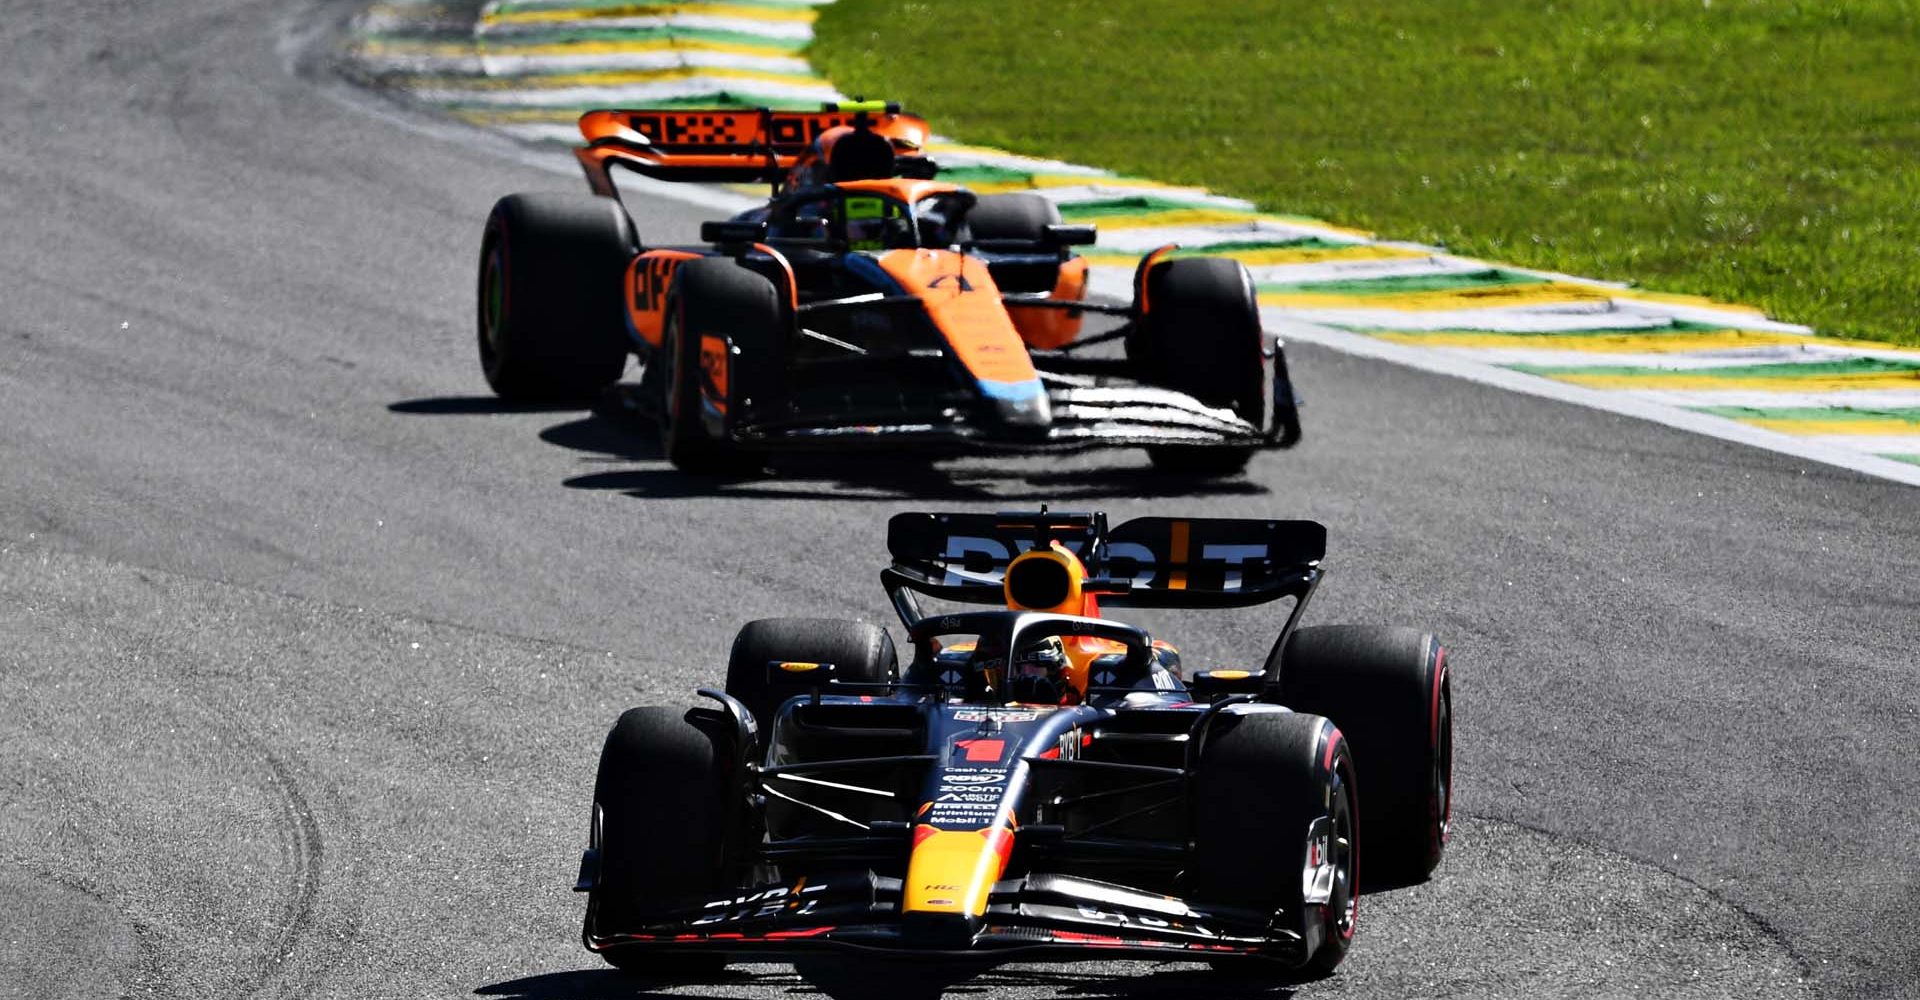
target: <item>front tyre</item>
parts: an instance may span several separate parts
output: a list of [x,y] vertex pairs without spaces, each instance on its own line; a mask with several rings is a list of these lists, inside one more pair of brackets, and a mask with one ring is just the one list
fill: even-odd
[[[1124,340],[1128,359],[1141,380],[1186,393],[1208,406],[1228,409],[1258,430],[1266,428],[1268,396],[1264,338],[1251,276],[1242,263],[1226,258],[1184,258],[1155,263],[1145,277],[1147,311]],[[1150,461],[1162,471],[1199,478],[1232,476],[1245,470],[1255,448],[1167,445],[1147,448]]]
[[[1281,926],[1301,935],[1306,952],[1303,965],[1289,977],[1318,978],[1330,974],[1345,957],[1357,924],[1359,889],[1358,807],[1352,755],[1340,730],[1327,718],[1301,713],[1269,712],[1218,718],[1207,735],[1191,796],[1195,845],[1191,890],[1196,901],[1274,914]],[[1248,974],[1269,967],[1248,961],[1230,968]]]
[[778,292],[771,280],[726,258],[703,258],[676,267],[658,360],[667,367],[657,382],[664,397],[659,406],[662,447],[669,461],[684,471],[720,475],[747,475],[760,469],[762,459],[729,439],[735,408],[764,404],[777,390],[774,379],[784,368],[783,312]]
[[[590,939],[634,931],[676,901],[731,888],[736,864],[729,797],[735,785],[730,736],[681,709],[642,706],[624,712],[606,738],[596,775],[591,846],[598,853],[599,871],[587,901],[586,934]],[[720,963],[710,959],[645,955],[615,946],[599,953],[608,963],[624,970],[669,973],[716,968]]]
[[588,399],[621,377],[627,354],[622,285],[625,268],[639,245],[631,220],[618,202],[606,197],[545,194],[514,194],[497,201],[484,230],[477,286],[477,340],[482,371],[497,396],[514,403],[575,402]]

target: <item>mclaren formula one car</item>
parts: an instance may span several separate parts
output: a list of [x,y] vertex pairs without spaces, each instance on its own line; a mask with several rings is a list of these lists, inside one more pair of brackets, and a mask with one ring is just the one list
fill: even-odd
[[[594,790],[590,837],[576,888],[588,894],[584,944],[622,970],[680,974],[703,962],[783,960],[821,951],[928,956],[968,963],[1133,956],[1210,961],[1259,975],[1309,978],[1333,971],[1354,935],[1362,869],[1388,886],[1424,880],[1449,840],[1453,708],[1445,653],[1433,637],[1411,629],[1296,625],[1321,575],[1325,530],[1311,521],[1139,518],[1110,529],[1103,514],[901,514],[888,527],[893,564],[880,575],[912,646],[903,667],[887,630],[864,622],[779,618],[748,623],[733,645],[724,690],[700,689],[706,708],[635,708],[622,715],[605,741]],[[1263,665],[1186,671],[1175,647],[1101,613],[1111,609],[1243,607],[1282,598],[1293,604]],[[923,614],[922,596],[994,609]]]
[[[1062,225],[1055,204],[1029,192],[981,196],[936,179],[937,166],[917,153],[928,132],[924,119],[871,101],[810,112],[719,110],[598,110],[580,118],[590,195],[515,194],[498,201],[484,230],[478,286],[478,339],[483,372],[498,395],[515,402],[582,398],[620,380],[630,354],[643,365],[635,398],[660,424],[667,458],[683,468],[720,472],[755,467],[773,450],[894,445],[929,450],[1041,451],[1144,445],[1158,466],[1196,474],[1231,474],[1258,448],[1291,446],[1300,436],[1296,402],[1279,342],[1263,332],[1249,274],[1234,260],[1172,257],[1169,245],[1140,260],[1129,305],[1101,304],[1087,299],[1087,261],[1073,250],[1094,240],[1093,227]],[[773,192],[764,207],[702,226],[702,246],[643,246],[613,180],[614,167],[674,181],[768,182]],[[1081,337],[1087,313],[1119,316],[1119,327]],[[1122,356],[1085,349],[1123,341]]]

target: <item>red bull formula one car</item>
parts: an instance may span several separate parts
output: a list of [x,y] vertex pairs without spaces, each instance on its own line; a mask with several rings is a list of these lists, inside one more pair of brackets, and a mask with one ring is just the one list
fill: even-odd
[[[893,564],[881,577],[913,648],[903,667],[887,630],[868,623],[807,619],[756,620],[736,638],[723,690],[701,689],[707,708],[635,708],[622,715],[604,743],[577,890],[588,893],[584,943],[620,969],[674,975],[705,962],[782,960],[820,951],[927,956],[982,963],[1035,959],[1188,958],[1289,978],[1327,974],[1343,959],[1356,928],[1361,871],[1389,886],[1426,879],[1448,843],[1453,707],[1446,656],[1434,637],[1411,629],[1296,625],[1321,574],[1325,529],[1310,521],[1141,518],[1110,528],[1103,515],[1042,512],[1035,514],[899,514],[889,525]],[[1102,613],[1124,607],[1209,608],[1246,606],[1287,598],[1293,605],[1263,665],[1186,672],[1174,647]],[[918,594],[997,609],[925,615]]]
[[[666,457],[683,468],[718,472],[757,467],[769,451],[904,445],[926,450],[1055,451],[1104,446],[1145,446],[1157,466],[1195,474],[1232,474],[1259,448],[1291,446],[1301,431],[1280,342],[1262,330],[1252,282],[1244,266],[1227,259],[1174,259],[1166,246],[1139,262],[1129,305],[1087,301],[1087,261],[1073,250],[1094,240],[1093,227],[1061,225],[1057,207],[1030,192],[982,196],[936,179],[937,167],[918,152],[928,133],[924,120],[879,102],[836,104],[821,112],[659,109],[590,111],[579,122],[588,143],[579,152],[593,195],[515,194],[500,200],[487,223],[480,258],[477,335],[484,375],[500,397],[517,401],[579,399],[617,382],[631,354],[643,365],[637,398],[660,424]],[[616,166],[668,181],[770,182],[772,198],[761,208],[702,226],[703,246],[643,246],[611,176]],[[1086,313],[1120,316],[1119,328],[1081,337]],[[1122,340],[1124,356],[1093,356],[1085,348]]]

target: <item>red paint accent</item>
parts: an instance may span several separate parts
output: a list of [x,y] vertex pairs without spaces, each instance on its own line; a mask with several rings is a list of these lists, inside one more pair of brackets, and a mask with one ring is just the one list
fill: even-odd
[[965,759],[969,762],[997,762],[1005,752],[1005,741],[1001,739],[971,739],[957,741],[956,745],[965,750]]
[[1014,840],[1013,830],[1003,827],[982,831],[988,843],[989,849],[993,851],[999,856],[1002,871],[1009,860]]
[[809,938],[824,934],[834,929],[828,925],[823,927],[795,930],[770,932],[766,935],[767,939]]
[[920,825],[915,828],[913,836],[913,845],[916,847],[926,840],[932,837],[936,832],[935,828],[927,825]]
[[739,933],[715,933],[709,936],[709,940],[719,940],[723,939],[734,940],[746,940],[746,935]]
[[1040,753],[1038,757],[1045,759],[1057,759],[1060,755],[1060,748],[1056,746]]
[[1056,940],[1081,942],[1091,944],[1116,945],[1123,946],[1127,944],[1126,940],[1115,936],[1062,930],[1052,931],[1052,937]]

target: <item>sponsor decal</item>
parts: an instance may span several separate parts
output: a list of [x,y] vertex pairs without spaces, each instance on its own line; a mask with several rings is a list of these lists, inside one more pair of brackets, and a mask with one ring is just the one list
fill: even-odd
[[955,711],[953,718],[960,722],[1029,722],[1038,719],[1041,714],[1056,710],[1051,706],[1019,709],[991,707],[968,708]]
[[968,802],[975,803],[998,803],[1002,796],[997,792],[961,791],[942,791],[935,799],[936,806],[946,803]]
[[[1169,560],[1160,559],[1145,543],[1122,541],[1107,544],[1107,561],[1115,578],[1129,579],[1134,587],[1152,587],[1163,564],[1169,575],[1160,587],[1185,590],[1188,569],[1201,567],[1221,570],[1220,590],[1238,591],[1244,582],[1241,566],[1261,563],[1269,557],[1269,546],[1264,543],[1241,544],[1217,543],[1199,545],[1198,559],[1191,561],[1185,540],[1184,522],[1177,522],[1174,549]],[[945,564],[944,586],[1001,584],[1004,570],[998,567],[1034,547],[1034,539],[1014,539],[1010,547],[1005,541],[990,537],[956,535],[948,536],[940,558]],[[1057,540],[1076,555],[1085,543],[1080,540]],[[970,557],[976,566],[986,563],[997,564],[990,569],[969,569],[965,566]]]
[[963,752],[965,761],[972,763],[995,763],[1000,761],[1007,751],[1008,741],[1000,738],[965,738],[954,741],[955,748]]
[[957,772],[943,775],[941,779],[942,784],[963,785],[1002,784],[1006,782],[1008,775],[1002,772]]
[[1079,904],[1076,908],[1079,915],[1084,918],[1122,926],[1181,932],[1207,937],[1219,937],[1219,934],[1200,924],[1164,918],[1142,913],[1129,913],[1107,910],[1087,904]]
[[818,900],[809,897],[826,889],[825,884],[807,885],[804,879],[791,886],[779,886],[744,895],[706,902],[702,906],[703,914],[691,922],[696,926],[778,916],[783,914],[800,915],[812,912]]

